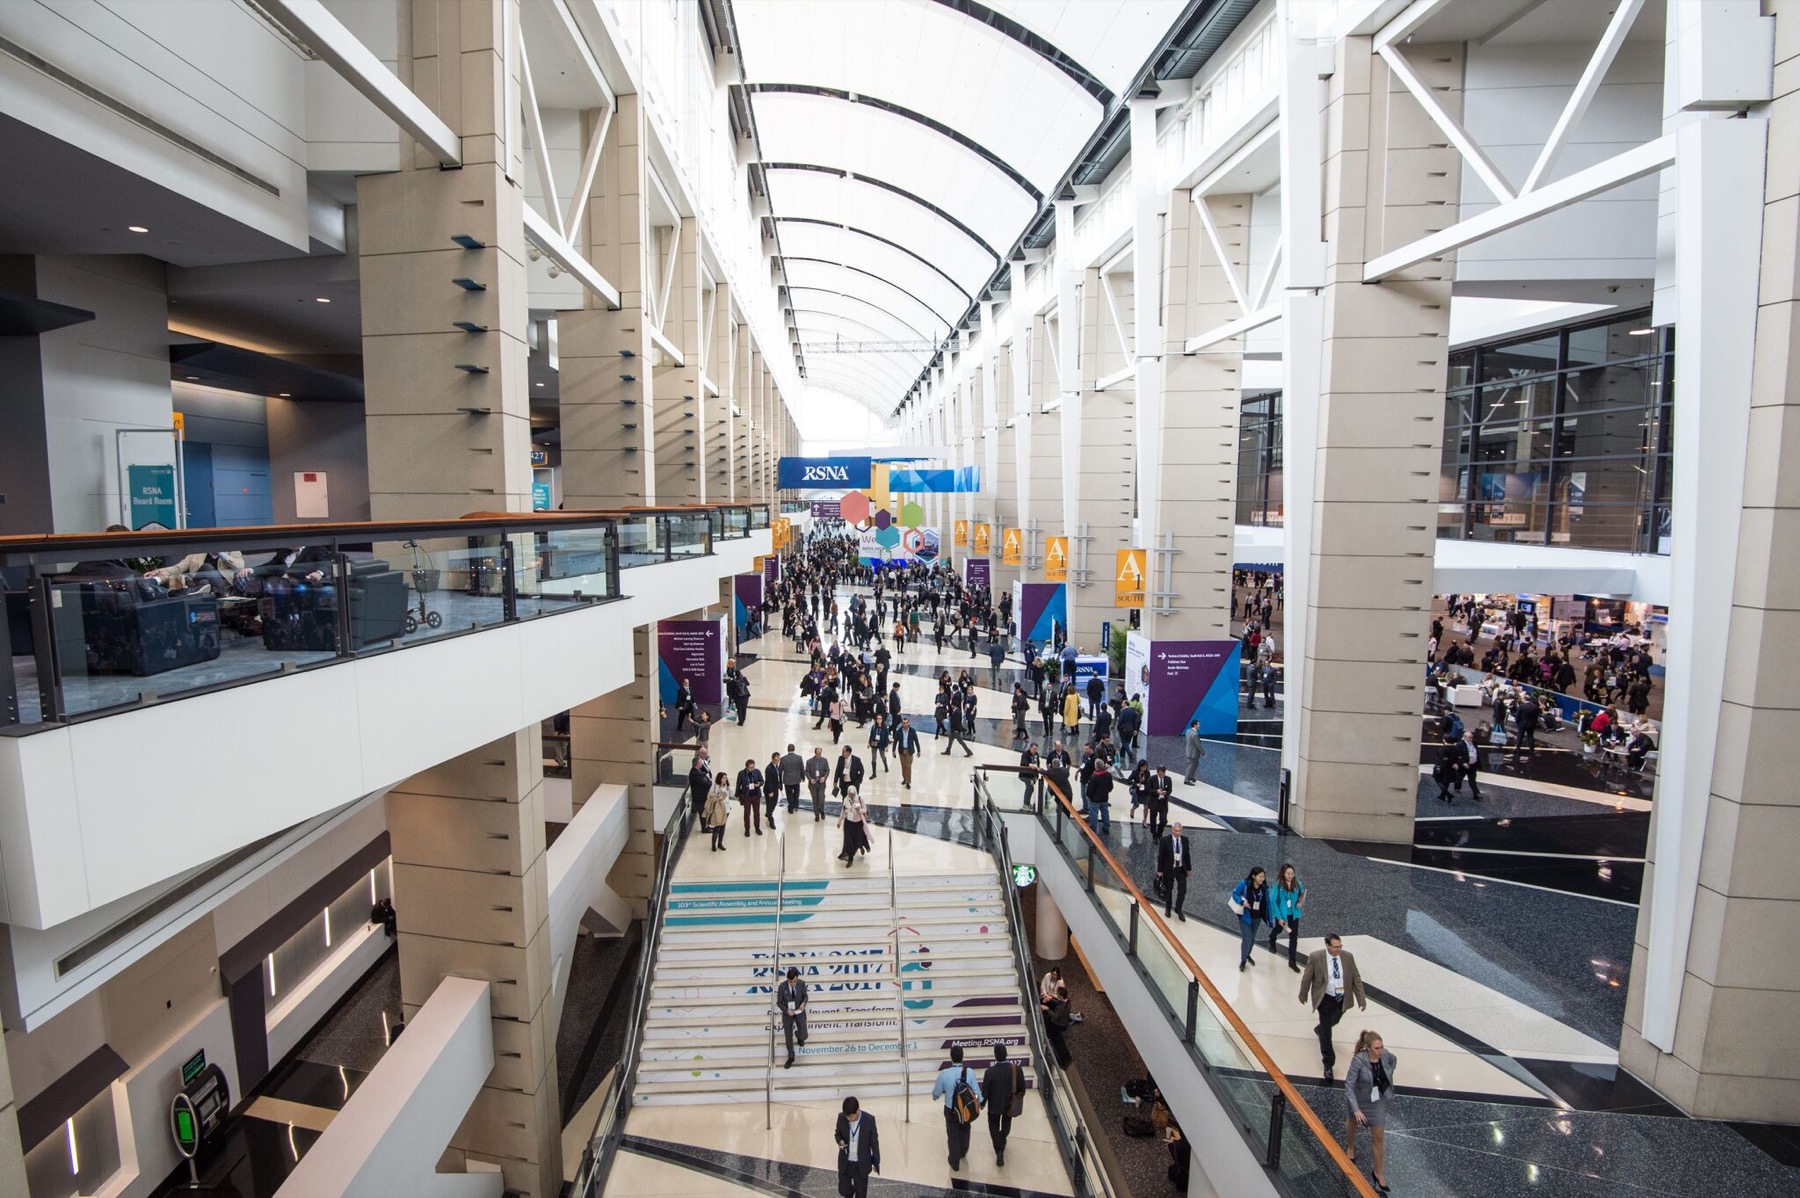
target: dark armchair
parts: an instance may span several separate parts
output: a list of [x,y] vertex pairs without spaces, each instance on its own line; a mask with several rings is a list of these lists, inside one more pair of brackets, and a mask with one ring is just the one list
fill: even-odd
[[[326,579],[314,583],[303,576],[287,575],[265,578],[260,605],[263,640],[268,650],[337,651],[338,587],[330,565],[326,564]],[[348,619],[352,646],[358,648],[404,636],[408,597],[404,574],[380,560],[351,562],[348,584]]]

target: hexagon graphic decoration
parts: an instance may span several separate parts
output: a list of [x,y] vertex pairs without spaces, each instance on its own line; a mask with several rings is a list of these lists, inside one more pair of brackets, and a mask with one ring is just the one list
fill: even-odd
[[874,522],[876,528],[884,530],[890,527],[893,523],[892,514],[885,508],[876,512],[873,518]]
[[892,549],[900,543],[900,530],[890,525],[878,529],[875,534],[875,542],[885,549]]
[[902,507],[900,515],[900,522],[904,527],[915,528],[921,525],[925,517],[922,505],[916,502],[907,502]]
[[866,495],[859,491],[853,491],[845,494],[840,503],[840,515],[847,523],[860,524],[868,518],[870,513],[870,501]]

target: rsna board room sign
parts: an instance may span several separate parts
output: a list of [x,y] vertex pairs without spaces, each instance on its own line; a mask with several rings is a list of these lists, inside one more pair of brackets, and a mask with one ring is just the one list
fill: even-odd
[[778,475],[778,487],[786,489],[825,487],[840,487],[854,489],[868,488],[872,477],[872,460],[868,458],[808,458],[784,457],[779,460]]

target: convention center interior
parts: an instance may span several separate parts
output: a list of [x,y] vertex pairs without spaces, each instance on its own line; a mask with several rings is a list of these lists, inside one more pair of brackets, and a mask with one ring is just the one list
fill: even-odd
[[0,495],[0,1198],[1794,1198],[1800,1187],[1800,287],[1800,0],[0,0]]

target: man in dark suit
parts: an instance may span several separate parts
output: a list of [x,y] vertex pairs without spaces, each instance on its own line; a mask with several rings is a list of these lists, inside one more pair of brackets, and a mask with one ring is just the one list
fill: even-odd
[[986,1113],[991,1139],[995,1150],[997,1166],[1003,1166],[1006,1141],[1010,1132],[1015,1103],[1021,1100],[1024,1092],[1024,1079],[1022,1065],[1007,1059],[1007,1050],[1005,1044],[995,1044],[994,1049],[994,1064],[987,1069],[982,1078],[981,1089],[987,1101]]
[[703,750],[696,753],[688,777],[688,785],[690,805],[697,816],[704,807],[713,784],[713,780],[709,759]]
[[867,1198],[869,1173],[880,1169],[880,1153],[877,1127],[874,1115],[860,1111],[859,1101],[854,1096],[845,1098],[834,1129],[834,1138],[839,1147],[838,1158],[838,1191],[842,1198]]
[[860,758],[854,755],[851,746],[844,745],[835,767],[833,777],[833,796],[843,797],[848,788],[854,787],[860,789],[865,776],[865,767]]
[[1179,821],[1170,824],[1170,833],[1161,838],[1158,845],[1157,876],[1164,889],[1165,919],[1173,911],[1184,922],[1186,917],[1182,910],[1192,863],[1191,848]]
[[676,723],[674,727],[674,732],[679,733],[684,723],[692,720],[695,710],[693,692],[688,679],[683,678],[679,684],[675,698]]

